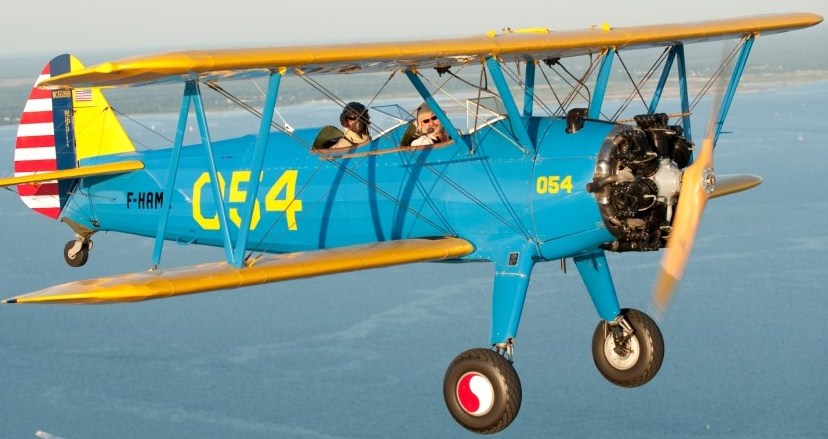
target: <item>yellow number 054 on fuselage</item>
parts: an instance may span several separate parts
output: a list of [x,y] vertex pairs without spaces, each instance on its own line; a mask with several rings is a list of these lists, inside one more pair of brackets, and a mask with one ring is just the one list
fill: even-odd
[[[298,170],[285,170],[265,194],[265,212],[283,212],[287,225],[287,230],[297,231],[296,212],[302,211],[302,201],[295,198],[295,192]],[[217,173],[220,191],[225,201],[228,205],[228,217],[236,227],[241,227],[241,218],[238,210],[247,200],[248,192],[240,187],[250,182],[251,171],[233,171],[231,175],[229,191],[222,173]],[[203,230],[220,230],[220,223],[217,211],[208,218],[203,211],[203,197],[205,193],[209,194],[210,178],[208,172],[203,172],[193,184],[192,211],[192,217]],[[261,218],[261,204],[257,198],[254,205],[250,226],[250,230],[255,230]],[[263,171],[260,175],[260,181],[265,180]]]
[[549,176],[541,176],[536,179],[536,190],[538,194],[556,194],[563,190],[568,194],[572,194],[572,177],[569,175],[564,176],[553,175]]

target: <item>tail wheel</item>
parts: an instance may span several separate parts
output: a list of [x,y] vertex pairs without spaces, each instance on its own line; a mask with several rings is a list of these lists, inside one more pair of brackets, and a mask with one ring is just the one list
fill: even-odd
[[656,375],[662,364],[664,355],[664,344],[661,332],[656,324],[649,316],[642,312],[634,309],[622,309],[619,319],[614,322],[601,321],[595,331],[592,344],[593,357],[597,368],[606,379],[619,386],[626,387],[636,387],[646,384]]
[[454,359],[446,371],[443,387],[444,397],[448,410],[455,420],[465,428],[476,433],[496,433],[508,427],[517,415],[521,404],[522,391],[519,378],[511,362],[498,353],[489,349],[478,348],[464,351]]
[[75,252],[72,251],[75,246],[77,241],[73,240],[66,243],[64,250],[64,258],[68,265],[72,267],[79,267],[84,265],[87,261],[89,256],[90,244],[86,241],[82,242],[80,249]]

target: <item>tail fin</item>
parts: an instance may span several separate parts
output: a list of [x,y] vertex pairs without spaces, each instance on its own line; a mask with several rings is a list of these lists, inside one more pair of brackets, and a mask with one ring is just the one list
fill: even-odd
[[[31,92],[20,120],[15,150],[15,177],[45,172],[76,168],[79,160],[98,156],[134,151],[134,147],[99,89],[69,89],[47,90],[38,88],[37,84],[43,79],[83,68],[82,64],[73,56],[65,54],[53,58],[44,68]],[[18,193],[25,204],[37,212],[52,218],[58,218],[69,197],[70,192],[77,180],[53,180],[48,182],[17,185]]]

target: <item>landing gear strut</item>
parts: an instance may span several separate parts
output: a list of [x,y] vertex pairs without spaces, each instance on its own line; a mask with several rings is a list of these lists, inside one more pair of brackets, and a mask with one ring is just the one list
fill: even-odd
[[657,373],[662,363],[664,355],[664,345],[661,333],[655,322],[644,313],[634,309],[622,309],[620,315],[612,322],[602,321],[595,330],[592,347],[594,361],[600,373],[609,381],[619,386],[626,387],[638,387],[650,381]]
[[521,405],[522,393],[520,381],[511,361],[496,351],[489,349],[478,348],[465,351],[456,357],[449,366],[445,375],[443,389],[446,405],[453,418],[465,428],[476,433],[495,433],[507,428],[517,415]]
[[64,248],[64,258],[68,265],[72,267],[79,267],[84,265],[88,261],[89,252],[92,248],[92,241],[80,238],[67,242]]

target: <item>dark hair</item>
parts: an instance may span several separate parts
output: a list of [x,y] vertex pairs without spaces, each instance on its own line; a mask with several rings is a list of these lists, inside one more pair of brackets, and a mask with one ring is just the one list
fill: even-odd
[[346,104],[340,116],[340,123],[345,127],[345,120],[348,118],[353,119],[358,118],[362,120],[366,125],[370,123],[370,119],[367,108],[363,104],[356,102],[351,102]]

